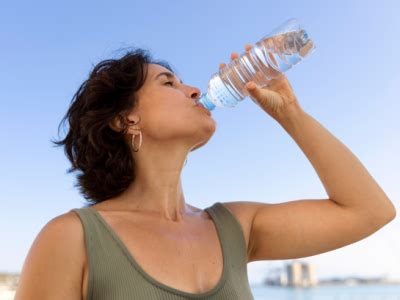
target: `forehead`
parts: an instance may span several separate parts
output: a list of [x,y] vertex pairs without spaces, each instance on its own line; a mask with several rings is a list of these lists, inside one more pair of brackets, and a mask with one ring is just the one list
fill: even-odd
[[171,71],[163,66],[158,64],[150,63],[149,65],[148,63],[149,73],[153,73],[151,74],[154,75],[157,73],[162,72],[171,72]]
[[[148,67],[148,72],[149,78],[151,81],[160,78],[158,75],[162,73],[164,73],[167,77],[171,77],[171,80],[174,76],[179,82],[183,83],[178,76],[168,69],[160,65],[156,64],[149,64]],[[161,76],[162,79],[163,78],[165,78],[165,76]]]

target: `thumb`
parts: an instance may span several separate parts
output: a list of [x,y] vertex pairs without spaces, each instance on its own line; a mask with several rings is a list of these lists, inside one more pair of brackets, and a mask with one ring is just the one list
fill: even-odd
[[260,90],[257,86],[253,81],[249,81],[245,86],[245,87],[251,96],[255,98],[259,98],[262,97],[261,91]]
[[252,99],[263,108],[268,110],[272,110],[273,112],[277,112],[282,103],[282,101],[281,96],[277,92],[264,88],[262,89],[258,87],[257,86],[253,81],[249,81],[245,86],[248,91],[251,98]]

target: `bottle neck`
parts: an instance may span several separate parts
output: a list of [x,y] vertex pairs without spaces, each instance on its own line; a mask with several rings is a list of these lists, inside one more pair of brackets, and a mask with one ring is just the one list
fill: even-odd
[[198,101],[198,104],[202,105],[204,107],[210,111],[211,111],[216,107],[214,103],[210,100],[207,93],[204,93],[200,98]]

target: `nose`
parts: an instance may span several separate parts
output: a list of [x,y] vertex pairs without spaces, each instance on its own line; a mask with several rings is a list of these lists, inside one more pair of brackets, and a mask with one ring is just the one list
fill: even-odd
[[192,87],[190,91],[190,98],[197,100],[200,96],[201,94],[201,90],[195,87]]

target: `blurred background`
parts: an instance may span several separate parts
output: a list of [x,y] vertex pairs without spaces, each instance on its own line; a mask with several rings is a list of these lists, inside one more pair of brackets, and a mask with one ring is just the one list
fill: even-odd
[[[0,6],[0,102],[0,162],[1,166],[0,249],[0,272],[19,272],[31,244],[42,227],[53,218],[85,203],[75,187],[75,175],[65,173],[70,165],[61,148],[54,148],[49,139],[58,138],[57,128],[77,88],[87,77],[93,66],[102,60],[119,56],[122,48],[137,47],[148,49],[154,58],[168,60],[182,81],[206,91],[208,81],[221,62],[229,63],[231,52],[243,53],[246,43],[253,44],[292,16],[300,20],[317,47],[313,54],[290,70],[286,74],[303,108],[339,139],[357,156],[400,211],[399,203],[400,191],[399,187],[400,151],[399,98],[400,76],[398,54],[400,47],[399,2],[394,0],[286,1],[211,1],[79,1],[74,0],[66,2],[44,1],[9,1]],[[190,154],[182,175],[185,198],[192,205],[204,208],[218,201],[252,201],[276,203],[300,199],[327,198],[325,190],[310,162],[283,128],[247,98],[234,108],[217,108],[212,112],[218,128],[208,144]],[[349,276],[384,277],[393,280],[400,280],[400,267],[399,217],[378,232],[352,245],[300,260],[314,265],[318,279]],[[291,261],[251,262],[248,266],[249,281],[255,286],[260,285],[271,271],[282,267]]]

